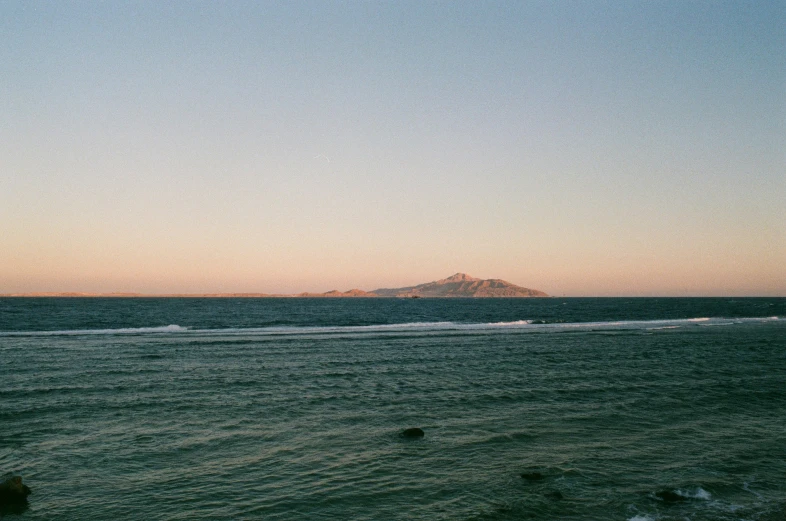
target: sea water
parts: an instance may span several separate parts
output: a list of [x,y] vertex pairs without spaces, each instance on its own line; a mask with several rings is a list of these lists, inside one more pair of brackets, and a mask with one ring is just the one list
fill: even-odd
[[[233,520],[237,519],[476,520],[550,519],[647,521],[684,520],[783,520],[786,508],[786,299],[289,299],[0,298],[0,476],[21,475],[32,490],[28,508],[0,511],[4,519],[55,520]],[[412,439],[399,436],[406,427],[422,427],[425,437]]]

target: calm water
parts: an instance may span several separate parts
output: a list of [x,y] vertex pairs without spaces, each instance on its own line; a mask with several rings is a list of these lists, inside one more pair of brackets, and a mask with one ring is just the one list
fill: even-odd
[[[518,520],[523,519],[613,520],[783,520],[786,516],[786,299],[427,299],[331,300],[309,299],[49,299],[0,299],[0,475],[21,474],[33,491],[29,508],[17,517],[31,520],[184,519]],[[407,426],[424,428],[423,439],[403,439],[398,433]],[[657,494],[666,492],[677,501],[664,501]]]

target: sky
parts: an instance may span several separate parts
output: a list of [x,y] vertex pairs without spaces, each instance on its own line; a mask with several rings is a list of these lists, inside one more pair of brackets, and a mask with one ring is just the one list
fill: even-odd
[[58,2],[2,0],[0,10],[0,293],[47,291],[126,292],[300,292],[409,286],[464,272],[480,278],[498,278],[560,296],[786,296],[786,1],[511,1]]

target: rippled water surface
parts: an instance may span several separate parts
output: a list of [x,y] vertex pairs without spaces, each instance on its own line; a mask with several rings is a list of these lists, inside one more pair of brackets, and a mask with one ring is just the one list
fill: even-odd
[[[34,492],[24,513],[0,512],[7,519],[368,519],[516,520],[520,519],[631,520],[783,520],[786,511],[786,299],[360,299],[19,299],[0,299],[0,475],[21,474]],[[398,435],[406,427],[422,427],[426,436],[409,440]]]

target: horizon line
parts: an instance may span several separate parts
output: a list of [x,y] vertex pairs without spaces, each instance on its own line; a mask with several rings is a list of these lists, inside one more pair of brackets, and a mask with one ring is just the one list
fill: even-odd
[[671,294],[667,295],[567,295],[525,296],[423,296],[393,295],[387,296],[361,290],[365,294],[359,295],[350,293],[358,290],[350,290],[343,292],[332,290],[324,293],[310,292],[304,292],[289,294],[280,294],[256,292],[190,293],[149,293],[127,292],[24,292],[0,293],[0,298],[115,298],[119,299],[148,298],[243,298],[247,299],[280,298],[369,299],[482,299],[517,299],[570,298],[786,298],[786,295],[702,295],[698,294],[682,295]]

